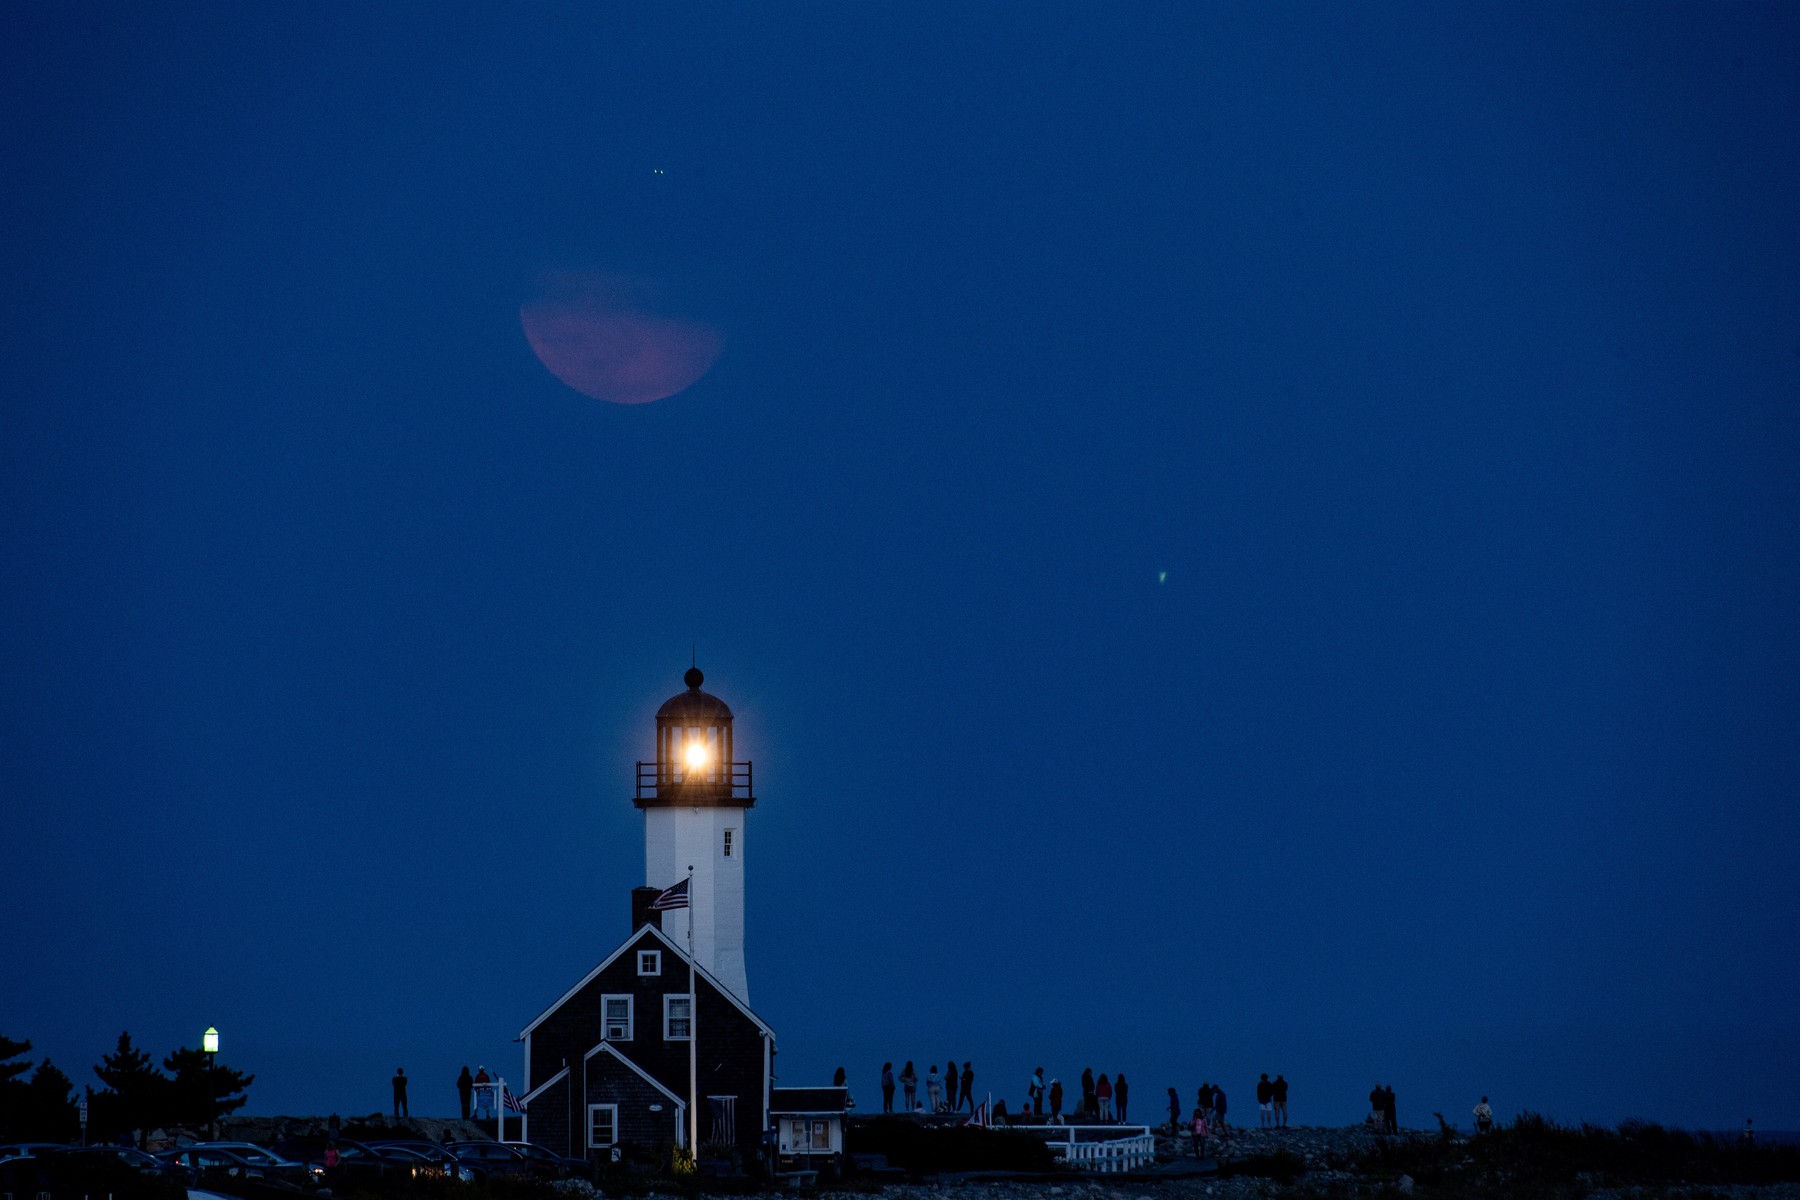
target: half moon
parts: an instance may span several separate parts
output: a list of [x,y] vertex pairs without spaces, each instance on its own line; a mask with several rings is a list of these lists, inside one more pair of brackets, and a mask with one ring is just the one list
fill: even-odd
[[643,404],[674,395],[693,385],[710,369],[723,348],[723,336],[717,329],[700,322],[637,311],[625,306],[592,300],[545,299],[526,302],[519,310],[524,333],[539,361],[563,383],[593,398],[617,404]]

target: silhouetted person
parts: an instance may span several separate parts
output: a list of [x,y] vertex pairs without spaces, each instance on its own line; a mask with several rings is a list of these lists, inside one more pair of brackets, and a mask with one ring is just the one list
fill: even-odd
[[895,1090],[895,1079],[891,1061],[884,1063],[880,1078],[880,1085],[883,1098],[883,1113],[891,1114],[893,1110],[893,1098]]
[[1181,1122],[1181,1102],[1176,1088],[1170,1087],[1168,1093],[1169,1129],[1172,1137],[1179,1134]]
[[1387,1132],[1394,1133],[1398,1132],[1396,1098],[1394,1090],[1391,1084],[1384,1087],[1383,1098],[1385,1125]]
[[1107,1075],[1102,1073],[1098,1078],[1095,1088],[1095,1096],[1098,1103],[1098,1110],[1099,1118],[1103,1121],[1111,1121],[1113,1117],[1113,1089]]
[[1227,1118],[1227,1100],[1225,1091],[1222,1086],[1215,1086],[1213,1092],[1213,1122],[1219,1136],[1223,1137],[1228,1130]]
[[1754,1146],[1755,1140],[1755,1136],[1753,1126],[1753,1118],[1747,1118],[1745,1128],[1741,1136],[1741,1140],[1744,1146],[1749,1147]]
[[917,1096],[918,1078],[912,1061],[908,1060],[905,1065],[899,1079],[904,1095],[905,1111],[910,1114],[917,1110]]
[[466,1121],[470,1118],[472,1107],[473,1085],[473,1078],[468,1067],[464,1065],[456,1081],[456,1086],[460,1102],[461,1118]]
[[945,1076],[945,1085],[947,1097],[947,1107],[949,1111],[956,1111],[959,1105],[960,1092],[959,1088],[960,1082],[957,1065],[954,1060],[948,1060]]
[[1190,1127],[1193,1139],[1195,1155],[1197,1159],[1204,1159],[1205,1143],[1209,1130],[1206,1114],[1202,1108],[1196,1106],[1194,1110]]
[[335,1112],[330,1115],[328,1122],[328,1140],[335,1142],[339,1139],[341,1127],[339,1116]]
[[1272,1084],[1272,1097],[1274,1109],[1274,1114],[1278,1127],[1284,1129],[1288,1127],[1288,1111],[1287,1106],[1288,1084],[1283,1075],[1278,1073]]
[[1209,1118],[1212,1111],[1212,1106],[1214,1087],[1210,1082],[1203,1082],[1197,1094],[1197,1104]]
[[935,1064],[930,1067],[925,1081],[926,1087],[928,1110],[934,1113],[940,1111],[943,1105],[943,1079],[938,1073],[938,1069]]
[[1127,1121],[1128,1083],[1123,1073],[1119,1073],[1115,1078],[1114,1087],[1114,1095],[1118,1121]]
[[1080,1082],[1082,1093],[1082,1100],[1081,1113],[1084,1117],[1097,1113],[1096,1090],[1095,1080],[1091,1068],[1084,1068]]
[[407,1079],[403,1068],[398,1068],[392,1080],[393,1104],[393,1114],[396,1119],[409,1116],[407,1096]]
[[1042,1116],[1046,1086],[1042,1066],[1036,1068],[1028,1083],[1028,1096],[1030,1100],[1030,1112],[1035,1116]]
[[1052,1079],[1049,1088],[1049,1100],[1051,1112],[1051,1119],[1053,1123],[1061,1124],[1061,1114],[1064,1097],[1064,1091],[1059,1079]]
[[960,1082],[963,1100],[970,1111],[974,1113],[973,1088],[975,1076],[972,1067],[972,1061],[965,1060],[962,1071]]
[[1259,1127],[1268,1128],[1273,1126],[1273,1089],[1267,1073],[1262,1073],[1255,1090],[1259,1113]]
[[1488,1097],[1484,1095],[1477,1106],[1473,1110],[1473,1114],[1477,1133],[1485,1133],[1491,1130],[1493,1122],[1493,1115]]
[[1385,1095],[1382,1087],[1378,1082],[1372,1089],[1369,1095],[1372,1122],[1378,1130],[1385,1130]]

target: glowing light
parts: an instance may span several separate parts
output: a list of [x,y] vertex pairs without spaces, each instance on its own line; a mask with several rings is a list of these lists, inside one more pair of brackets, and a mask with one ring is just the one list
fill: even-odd
[[1167,570],[1158,572],[1157,580],[1160,585],[1166,583],[1167,575]]
[[705,744],[698,742],[692,742],[687,745],[685,752],[685,761],[690,770],[701,770],[707,765],[709,757]]

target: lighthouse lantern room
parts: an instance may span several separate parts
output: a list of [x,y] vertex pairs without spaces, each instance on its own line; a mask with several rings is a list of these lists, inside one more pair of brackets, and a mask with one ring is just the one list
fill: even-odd
[[[748,1003],[744,950],[744,888],[745,816],[754,803],[751,763],[733,761],[733,713],[722,700],[699,689],[705,676],[695,667],[683,676],[688,689],[667,700],[656,713],[656,760],[637,764],[635,805],[645,814],[646,887],[667,888],[692,875],[690,894],[694,957],[743,1003]],[[668,921],[670,935],[679,938],[685,933],[684,921]]]

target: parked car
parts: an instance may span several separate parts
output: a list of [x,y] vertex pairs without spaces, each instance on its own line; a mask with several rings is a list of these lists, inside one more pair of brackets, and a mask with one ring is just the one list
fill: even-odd
[[263,1170],[265,1177],[279,1179],[295,1183],[307,1183],[313,1180],[304,1163],[255,1143],[238,1141],[206,1141],[192,1144],[190,1149],[211,1150],[223,1150],[237,1155]]
[[70,1148],[66,1144],[41,1142],[21,1142],[15,1143],[0,1144],[0,1159],[31,1156],[42,1150],[62,1150]]
[[303,1163],[314,1178],[322,1183],[373,1182],[403,1174],[390,1171],[388,1165],[369,1145],[356,1140],[341,1138],[335,1139],[338,1156],[336,1166],[325,1166],[325,1150],[334,1140],[319,1134],[285,1139],[273,1143],[271,1149],[287,1158]]
[[154,1156],[136,1148],[112,1145],[98,1145],[81,1147],[63,1147],[43,1153],[65,1156],[76,1162],[113,1162],[132,1170],[142,1176],[170,1178],[185,1184],[192,1182],[192,1173],[185,1166],[160,1160]]
[[510,1145],[492,1141],[456,1141],[445,1144],[447,1148],[463,1162],[491,1177],[527,1177],[553,1179],[560,1177],[554,1168],[527,1158],[515,1151]]
[[[220,1184],[251,1179],[300,1187],[315,1181],[305,1165],[272,1154],[262,1148],[245,1144],[233,1144],[233,1148],[217,1145],[196,1144],[158,1153],[155,1157],[163,1161],[176,1163],[188,1169],[199,1186],[204,1187],[210,1182]],[[238,1152],[236,1147],[242,1145],[255,1152],[254,1158]]]
[[485,1177],[450,1151],[435,1143],[419,1140],[386,1140],[367,1144],[371,1150],[388,1161],[410,1161],[410,1159],[397,1159],[391,1156],[404,1155],[430,1164],[436,1175],[460,1180],[466,1182]]
[[504,1144],[519,1155],[532,1162],[542,1164],[556,1171],[556,1178],[567,1179],[573,1178],[593,1181],[595,1176],[592,1166],[586,1160],[559,1155],[548,1149],[531,1143],[510,1142]]

